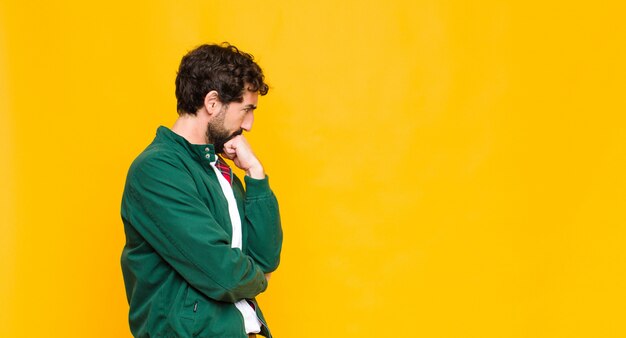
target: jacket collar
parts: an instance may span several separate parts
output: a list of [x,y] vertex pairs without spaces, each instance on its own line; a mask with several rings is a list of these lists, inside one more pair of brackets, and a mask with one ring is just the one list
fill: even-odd
[[168,143],[176,144],[182,148],[188,153],[197,161],[203,164],[209,164],[216,161],[217,158],[215,152],[214,144],[191,144],[183,137],[170,130],[170,129],[164,126],[158,126],[156,139],[164,141]]

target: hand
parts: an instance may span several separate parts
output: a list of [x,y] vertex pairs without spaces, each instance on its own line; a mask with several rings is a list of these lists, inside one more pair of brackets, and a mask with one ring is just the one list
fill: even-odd
[[238,135],[233,138],[224,144],[223,156],[233,161],[236,166],[246,172],[246,175],[256,179],[264,179],[265,175],[264,170],[260,162],[255,155],[246,139],[243,135]]

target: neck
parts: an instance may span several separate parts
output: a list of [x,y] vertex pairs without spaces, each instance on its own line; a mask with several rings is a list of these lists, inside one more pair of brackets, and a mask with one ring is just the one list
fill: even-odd
[[208,121],[204,121],[203,115],[198,113],[197,115],[185,114],[182,115],[177,119],[172,128],[172,131],[186,139],[189,143],[194,144],[207,144],[206,133]]

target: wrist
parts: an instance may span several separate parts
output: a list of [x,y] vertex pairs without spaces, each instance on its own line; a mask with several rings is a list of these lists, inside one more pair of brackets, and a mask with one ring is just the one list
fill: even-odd
[[252,178],[257,179],[264,179],[265,177],[265,173],[263,168],[261,164],[259,162],[259,164],[252,166],[246,170],[246,175]]

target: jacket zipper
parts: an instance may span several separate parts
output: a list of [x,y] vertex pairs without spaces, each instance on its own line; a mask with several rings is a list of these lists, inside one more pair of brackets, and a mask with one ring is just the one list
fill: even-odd
[[255,305],[253,306],[254,308],[255,314],[259,322],[265,327],[269,334],[269,337],[272,337],[271,331],[269,329],[268,325],[262,320],[258,314],[258,304],[254,303],[256,302],[251,302]]

